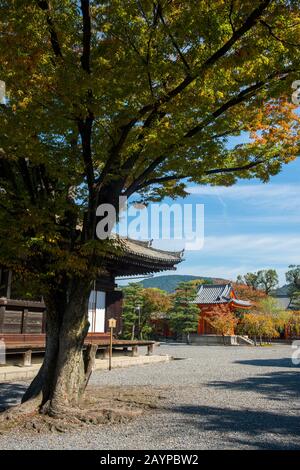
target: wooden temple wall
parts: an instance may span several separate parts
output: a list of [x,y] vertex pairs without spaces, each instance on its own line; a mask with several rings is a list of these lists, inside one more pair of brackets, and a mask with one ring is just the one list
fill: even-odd
[[3,298],[0,298],[0,334],[39,334],[45,332],[45,306],[43,302],[35,302],[20,300],[15,300]]
[[115,330],[115,334],[119,334],[122,330],[122,318],[123,300],[123,296],[122,291],[107,291],[106,294],[106,304],[105,327],[105,331],[108,331],[108,320],[113,317],[117,320],[117,325]]
[[[9,335],[39,335],[45,333],[46,317],[46,310],[44,302],[34,302],[23,300],[16,300],[4,298],[0,298],[0,335],[8,334]],[[122,329],[122,291],[109,291],[105,293],[105,309],[103,327],[102,331],[91,330],[96,333],[108,333],[108,322],[109,318],[114,317],[117,321],[117,326],[114,332],[114,335],[120,333]]]

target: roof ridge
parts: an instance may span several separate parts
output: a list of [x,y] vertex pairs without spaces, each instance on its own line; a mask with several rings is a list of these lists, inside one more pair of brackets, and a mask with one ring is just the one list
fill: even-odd
[[231,284],[230,283],[224,284],[207,284],[204,283],[200,285],[206,288],[212,288],[219,287],[217,288],[225,287],[229,285],[231,286]]

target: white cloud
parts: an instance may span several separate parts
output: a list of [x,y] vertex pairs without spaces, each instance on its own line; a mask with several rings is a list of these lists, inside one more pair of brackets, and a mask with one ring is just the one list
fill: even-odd
[[[300,235],[293,233],[289,234],[261,234],[247,235],[249,234],[211,236],[205,237],[203,249],[198,251],[186,252],[184,258],[186,260],[179,265],[177,271],[181,274],[189,274],[236,279],[238,274],[244,274],[247,272],[273,268],[277,270],[280,277],[281,285],[285,282],[285,274],[289,264],[300,264]],[[156,241],[155,246],[162,249],[172,250],[181,249],[170,241],[167,244],[165,240],[163,243]]]
[[[285,265],[292,264],[300,264],[300,235],[296,234],[282,234],[249,234],[208,236],[204,238],[204,246],[200,251],[186,252],[189,257],[189,264],[194,262],[195,259],[200,260],[207,257],[211,259],[218,259],[239,260],[241,264],[243,260],[252,261],[253,265],[260,266],[264,264],[271,266],[276,263],[281,263]],[[156,242],[152,245],[157,248],[172,251],[180,250],[184,247],[184,243],[173,240],[154,241]]]
[[191,195],[206,196],[204,197],[213,196],[219,198],[229,199],[233,199],[237,201],[243,200],[245,202],[258,206],[271,207],[277,210],[288,209],[300,209],[300,185],[292,184],[269,184],[235,185],[230,187],[220,186],[190,186],[187,190]]
[[202,255],[214,257],[219,256],[225,258],[244,260],[253,260],[257,265],[266,264],[271,265],[277,263],[291,264],[294,263],[300,263],[300,253],[299,249],[300,243],[300,235],[296,234],[281,234],[277,235],[267,234],[254,234],[252,235],[235,235],[206,237],[204,241],[204,247],[202,251]]

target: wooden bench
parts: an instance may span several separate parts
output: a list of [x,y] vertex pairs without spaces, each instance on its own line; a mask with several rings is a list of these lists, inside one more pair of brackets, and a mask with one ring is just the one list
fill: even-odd
[[[147,346],[147,355],[153,355],[155,345],[159,345],[160,344],[154,341],[130,340],[113,340],[113,350],[117,350],[121,349],[124,353],[124,355],[130,355],[134,357],[138,356],[138,348]],[[109,358],[109,341],[102,341],[98,343],[98,350],[103,350],[103,358]]]
[[[37,353],[44,353],[45,349],[45,335],[39,334],[35,335],[0,335],[0,339],[4,339],[6,347],[6,355],[11,355],[18,354],[22,355],[22,365],[26,367],[31,366],[32,362],[32,354]],[[130,340],[123,340],[113,339],[113,349],[122,349],[127,356],[128,352],[133,357],[138,356],[138,347],[147,346],[147,355],[152,355],[154,351],[154,346],[159,344],[154,341]],[[84,349],[86,349],[89,344],[97,344],[97,350],[103,350],[103,358],[106,359],[109,357],[109,351],[110,343],[108,339],[104,339],[103,336],[97,335],[99,336],[94,335],[91,337],[88,335],[85,341]],[[17,336],[21,336],[23,338],[16,338]],[[127,351],[130,347],[131,351]]]

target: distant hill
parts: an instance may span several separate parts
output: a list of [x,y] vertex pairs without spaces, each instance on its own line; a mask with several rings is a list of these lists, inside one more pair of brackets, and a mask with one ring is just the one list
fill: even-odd
[[274,296],[285,296],[289,297],[290,293],[289,291],[291,286],[288,284],[278,288],[273,291],[272,291],[271,295]]
[[207,277],[199,275],[200,276],[188,275],[162,275],[155,277],[146,279],[140,282],[145,288],[159,288],[168,292],[174,292],[177,286],[181,282],[186,282],[198,279],[208,280],[211,283],[225,283],[230,281],[224,279]]

